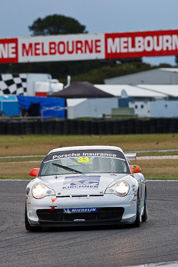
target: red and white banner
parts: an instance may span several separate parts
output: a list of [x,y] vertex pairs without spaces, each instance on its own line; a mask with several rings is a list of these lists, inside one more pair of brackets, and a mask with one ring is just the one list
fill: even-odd
[[178,30],[171,30],[167,31],[161,31],[139,32],[123,33],[105,34],[105,58],[125,58],[140,57],[157,56],[161,56],[178,55]]
[[8,39],[0,39],[0,63],[13,63],[18,62],[18,39],[16,38],[10,38]]
[[167,30],[165,31],[155,31],[141,32],[119,33],[82,34],[68,35],[42,36],[0,39],[0,63],[31,62],[65,61],[80,60],[107,59],[141,57],[178,55],[178,30]]
[[104,59],[104,35],[98,34],[77,34],[75,35],[66,35],[48,36],[44,37],[42,36],[27,38],[19,38],[19,62],[53,61],[60,61],[81,60],[100,59]]

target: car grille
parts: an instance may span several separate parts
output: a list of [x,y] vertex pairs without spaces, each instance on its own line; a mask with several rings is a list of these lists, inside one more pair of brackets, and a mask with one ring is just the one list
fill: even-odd
[[57,198],[85,198],[88,197],[86,198],[97,197],[102,197],[105,195],[101,194],[99,195],[71,195],[57,196]]
[[37,210],[37,213],[39,220],[40,223],[57,223],[74,222],[78,220],[82,220],[85,222],[113,221],[114,220],[120,221],[124,212],[124,208],[112,207],[109,208],[99,208],[98,207],[97,212],[91,213],[72,213],[68,214],[64,213],[62,209],[55,209],[52,211],[48,209],[42,210]]

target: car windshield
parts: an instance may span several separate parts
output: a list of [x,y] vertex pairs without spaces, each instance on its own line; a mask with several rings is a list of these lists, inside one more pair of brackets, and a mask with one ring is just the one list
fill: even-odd
[[81,173],[130,173],[130,168],[129,170],[128,164],[122,152],[118,151],[101,152],[95,151],[89,152],[81,151],[76,153],[67,151],[62,153],[56,153],[52,155],[47,156],[42,163],[41,166],[39,175],[43,176],[54,175],[72,174]]

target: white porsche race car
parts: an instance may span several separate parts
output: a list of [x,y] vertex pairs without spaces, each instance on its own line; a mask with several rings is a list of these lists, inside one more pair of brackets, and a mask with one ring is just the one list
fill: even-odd
[[29,175],[37,177],[29,182],[26,189],[25,222],[26,229],[30,231],[36,230],[45,227],[77,226],[132,224],[139,227],[141,223],[147,221],[147,195],[146,182],[141,170],[138,166],[130,166],[129,160],[137,155],[136,154],[124,155],[121,148],[113,146],[78,146],[74,147],[58,148],[49,152],[42,162],[40,169],[32,169]]

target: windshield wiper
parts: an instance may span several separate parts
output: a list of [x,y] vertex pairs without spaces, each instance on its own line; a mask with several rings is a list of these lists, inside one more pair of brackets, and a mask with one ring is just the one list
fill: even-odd
[[79,171],[69,167],[61,165],[57,163],[52,163],[52,165],[63,168],[64,169],[70,171],[74,171],[74,172],[82,174],[84,172]]

